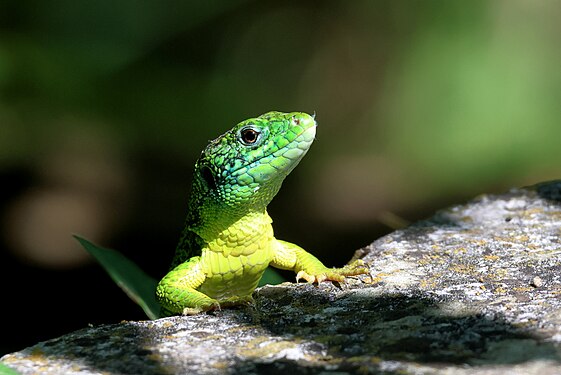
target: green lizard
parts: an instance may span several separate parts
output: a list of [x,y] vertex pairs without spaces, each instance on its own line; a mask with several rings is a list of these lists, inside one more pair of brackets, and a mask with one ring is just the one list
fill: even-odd
[[296,281],[304,279],[308,282],[343,281],[345,277],[367,273],[367,269],[360,260],[342,268],[327,268],[315,257],[297,245],[277,239],[273,235],[272,221],[266,210],[268,204],[278,192],[285,177],[292,171],[307,152],[315,137],[316,123],[313,116],[297,112],[292,113],[270,112],[259,117],[246,120],[213,141],[205,148],[195,165],[194,179],[189,204],[189,211],[170,271],[159,283],[156,290],[156,297],[162,308],[162,315],[179,314],[194,314],[226,306],[251,302],[251,296],[266,268],[270,265],[277,268],[291,270],[297,272]]

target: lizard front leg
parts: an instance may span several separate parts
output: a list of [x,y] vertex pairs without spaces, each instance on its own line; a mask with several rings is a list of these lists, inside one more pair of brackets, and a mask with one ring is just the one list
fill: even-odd
[[205,280],[206,276],[199,256],[192,258],[176,267],[165,276],[159,283],[156,289],[156,297],[162,308],[163,315],[179,314],[188,315],[193,315],[201,312],[220,308],[218,301],[196,290]]
[[320,260],[297,245],[284,241],[275,239],[273,245],[275,250],[273,259],[270,265],[277,268],[291,270],[297,272],[296,280],[305,279],[308,283],[321,282],[327,280],[342,282],[346,276],[351,276],[369,273],[367,268],[362,260],[358,260],[341,268],[329,268],[323,265]]

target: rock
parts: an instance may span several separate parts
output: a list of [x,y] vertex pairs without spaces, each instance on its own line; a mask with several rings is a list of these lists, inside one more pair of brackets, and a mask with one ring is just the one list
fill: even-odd
[[173,317],[155,321],[131,322],[84,329],[2,357],[2,362],[22,373],[65,374],[133,373],[140,374],[197,373],[208,374],[283,373],[300,374],[323,373],[476,374],[561,374],[561,180],[497,195],[484,195],[466,204],[441,211],[431,218],[381,238],[356,254],[371,266],[371,275],[351,279],[343,285],[324,283],[318,286],[288,283],[257,289],[255,306],[187,317]]

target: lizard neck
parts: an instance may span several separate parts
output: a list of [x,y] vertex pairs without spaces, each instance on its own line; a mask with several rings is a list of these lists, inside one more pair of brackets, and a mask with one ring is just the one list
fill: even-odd
[[[229,246],[229,237],[234,238],[241,232],[240,238],[246,238],[250,241],[252,236],[259,236],[271,226],[272,221],[266,210],[269,203],[280,188],[282,180],[277,183],[269,185],[260,189],[253,189],[246,199],[245,203],[231,202],[223,197],[220,191],[227,188],[219,185],[215,190],[206,190],[200,179],[195,179],[192,193],[189,204],[189,212],[186,223],[186,229],[196,234],[207,244],[219,239]],[[219,246],[224,245],[220,241]],[[241,194],[242,189],[239,188]]]

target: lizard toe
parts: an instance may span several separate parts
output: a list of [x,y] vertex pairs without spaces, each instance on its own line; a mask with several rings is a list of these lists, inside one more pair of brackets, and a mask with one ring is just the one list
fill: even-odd
[[300,279],[304,279],[305,280],[309,283],[314,283],[316,280],[316,276],[311,275],[302,270],[298,272],[296,276],[296,282],[298,283]]

